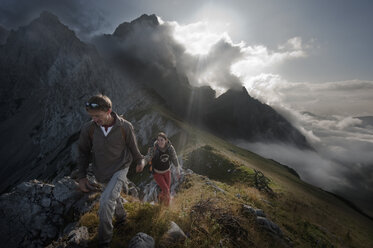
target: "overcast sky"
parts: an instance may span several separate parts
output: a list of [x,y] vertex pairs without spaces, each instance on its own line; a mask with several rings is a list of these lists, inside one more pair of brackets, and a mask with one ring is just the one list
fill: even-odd
[[303,179],[327,189],[343,193],[366,209],[373,209],[373,124],[367,125],[356,116],[373,116],[373,34],[372,30],[373,16],[373,1],[366,0],[281,0],[212,0],[208,1],[194,0],[185,1],[169,0],[64,0],[0,0],[0,25],[8,29],[15,29],[21,25],[25,25],[38,16],[42,10],[51,10],[82,39],[89,42],[92,37],[104,33],[112,33],[120,23],[129,22],[144,14],[156,14],[163,24],[169,27],[175,40],[185,47],[187,55],[179,60],[192,85],[210,85],[220,94],[229,87],[244,85],[252,96],[272,106],[292,122],[307,138],[319,154],[305,153],[288,148],[285,152],[284,146],[256,144],[240,144],[266,156],[277,159],[297,169]]

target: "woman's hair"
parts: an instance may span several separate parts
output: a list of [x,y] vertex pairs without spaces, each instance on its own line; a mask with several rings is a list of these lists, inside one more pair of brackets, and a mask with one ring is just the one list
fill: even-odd
[[105,112],[112,108],[112,103],[110,99],[105,95],[101,94],[97,94],[97,95],[91,97],[86,104],[86,110],[98,110],[105,111]]
[[165,139],[167,142],[168,138],[167,135],[163,132],[159,132],[157,137],[161,137]]

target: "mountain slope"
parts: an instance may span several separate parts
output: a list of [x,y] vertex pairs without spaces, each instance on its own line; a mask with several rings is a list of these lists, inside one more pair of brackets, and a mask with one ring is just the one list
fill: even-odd
[[[370,247],[373,243],[373,221],[351,207],[338,197],[304,182],[296,175],[283,166],[274,161],[265,159],[255,154],[237,147],[217,137],[184,124],[180,122],[181,132],[171,138],[183,160],[184,167],[189,166],[187,161],[191,159],[192,153],[206,146],[212,147],[206,153],[216,154],[206,160],[193,160],[194,166],[199,168],[199,173],[204,172],[206,176],[217,179],[217,185],[229,193],[217,193],[224,201],[228,201],[227,205],[232,205],[228,209],[237,210],[244,203],[263,209],[269,219],[279,225],[286,236],[290,238],[296,247],[314,247],[318,244],[324,244],[327,248],[332,246],[339,247]],[[275,193],[274,197],[262,191],[256,191],[255,187],[250,182],[240,178],[236,182],[234,178],[242,174],[235,175],[232,171],[218,169],[225,160],[235,165],[246,167],[250,170],[259,170],[270,180],[270,186]],[[215,190],[210,188],[207,192],[195,185],[196,189],[191,186],[190,191],[186,190],[174,199],[178,204],[175,211],[179,212],[181,207],[187,205],[191,206],[201,200],[208,200]],[[218,173],[220,177],[213,177],[213,173]],[[199,192],[194,200],[192,196]]]
[[[215,247],[221,245],[228,247],[300,247],[371,247],[373,243],[373,221],[355,210],[338,197],[301,181],[297,175],[285,166],[259,156],[246,150],[239,148],[224,140],[190,125],[184,122],[161,105],[141,105],[126,114],[133,123],[142,143],[141,150],[143,154],[147,149],[146,140],[152,140],[160,130],[166,130],[175,147],[184,170],[183,180],[174,197],[172,206],[168,209],[140,201],[132,195],[122,195],[128,202],[124,204],[127,214],[126,225],[116,224],[112,247],[126,247],[133,236],[138,232],[145,232],[153,237],[157,245],[161,246],[165,242],[164,236],[172,220],[177,223],[188,236],[186,242],[172,245],[174,247]],[[98,221],[97,204],[81,216],[77,215],[71,221],[78,221],[77,227],[88,230],[88,247],[97,246],[97,229]],[[44,230],[49,235],[47,240],[35,240],[36,243],[45,245],[59,237],[54,236],[75,223],[67,222],[51,232]],[[152,180],[152,176],[146,167],[141,175],[137,174],[130,175],[130,179],[139,183]],[[259,222],[263,212],[267,220],[278,227],[277,232],[270,231]],[[37,183],[38,187],[43,189],[41,193],[54,186]],[[256,181],[261,172],[263,176],[263,183],[259,185]],[[0,196],[0,202],[2,206],[7,194]],[[24,183],[16,188],[25,191]],[[65,220],[69,220],[69,211],[66,210]],[[95,194],[88,198],[98,199],[99,195]],[[60,196],[74,194],[76,190],[72,191]],[[251,206],[255,211],[254,215],[249,208],[244,206]],[[73,188],[71,178],[69,188]],[[31,197],[38,199],[37,193]],[[47,200],[43,199],[42,204],[46,204]],[[188,168],[192,169],[195,173],[190,172]],[[75,170],[75,165],[69,169]],[[61,236],[62,240],[69,238]],[[15,191],[9,195],[16,195]],[[44,211],[51,211],[46,207]]]
[[[149,137],[154,137],[163,127],[172,125],[174,129],[170,138],[176,149],[184,169],[192,169],[195,173],[184,171],[185,177],[176,194],[170,209],[161,208],[156,204],[142,203],[130,196],[123,195],[129,202],[124,205],[128,212],[128,220],[125,226],[120,225],[114,237],[113,246],[118,247],[126,246],[131,238],[138,232],[144,232],[154,237],[157,245],[162,244],[164,235],[170,222],[175,221],[189,236],[185,243],[175,247],[215,247],[221,245],[228,247],[296,247],[371,247],[373,243],[373,221],[354,209],[342,199],[321,189],[303,182],[295,173],[285,166],[274,161],[263,158],[246,150],[239,148],[224,140],[181,121],[178,117],[160,105],[154,105],[148,109],[130,114],[134,119],[134,123],[141,123],[151,116],[156,115],[163,124],[155,128],[149,133]],[[275,235],[264,228],[259,224],[254,215],[248,214],[243,210],[245,204],[263,211],[267,218],[280,227],[283,236]],[[98,222],[95,212],[90,212],[81,218],[81,225],[87,225],[92,230],[91,237],[95,235]],[[267,190],[255,184],[256,176],[255,170],[263,173],[264,177],[268,179]],[[152,179],[146,166],[139,181]],[[141,176],[133,173],[129,179],[138,180]],[[97,241],[93,237],[89,242],[93,247]],[[146,146],[141,149],[146,150]]]

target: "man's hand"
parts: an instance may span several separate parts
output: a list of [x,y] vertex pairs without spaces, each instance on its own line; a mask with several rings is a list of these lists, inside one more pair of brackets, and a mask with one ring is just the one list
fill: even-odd
[[141,159],[140,165],[139,163],[136,167],[136,171],[137,173],[142,172],[144,167],[145,167],[145,160],[143,159]]
[[82,178],[80,179],[79,180],[79,187],[82,192],[89,192],[89,189],[87,187],[88,179],[86,178]]

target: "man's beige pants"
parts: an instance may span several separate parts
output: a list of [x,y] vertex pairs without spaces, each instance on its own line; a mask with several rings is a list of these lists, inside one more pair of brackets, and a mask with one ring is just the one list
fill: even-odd
[[[98,235],[100,244],[110,243],[113,233],[113,226],[112,222],[114,214],[114,212],[119,213],[125,213],[122,203],[120,200],[120,194],[122,190],[124,184],[127,180],[128,167],[117,172],[113,175],[111,179],[105,187],[102,193],[100,198],[99,217],[99,226]],[[123,209],[117,209],[121,207]]]

